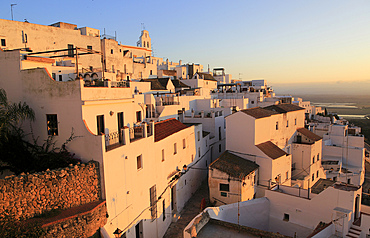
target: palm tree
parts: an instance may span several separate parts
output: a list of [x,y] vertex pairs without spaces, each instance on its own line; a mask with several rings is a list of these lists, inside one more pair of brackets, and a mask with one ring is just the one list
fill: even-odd
[[25,119],[30,119],[32,122],[35,118],[35,114],[33,110],[25,103],[22,104],[21,102],[17,103],[12,103],[8,101],[6,93],[4,89],[0,88],[0,140],[7,139],[9,134],[19,132],[21,124]]

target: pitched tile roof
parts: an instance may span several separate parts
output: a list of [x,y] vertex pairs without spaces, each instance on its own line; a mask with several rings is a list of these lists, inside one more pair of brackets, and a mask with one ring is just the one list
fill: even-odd
[[212,75],[208,73],[198,72],[198,73],[201,77],[202,75],[204,80],[217,81]]
[[251,161],[238,156],[228,151],[225,151],[219,158],[212,163],[210,165],[211,168],[217,169],[228,174],[233,177],[238,178],[243,178],[255,170],[260,166],[254,162]]
[[163,87],[167,89],[167,85],[169,80],[171,79],[167,78],[158,78],[158,80]]
[[300,128],[296,130],[305,136],[309,139],[314,141],[318,141],[322,139],[323,138],[319,136],[309,130],[305,128]]
[[269,110],[267,110],[263,108],[258,107],[254,107],[254,108],[240,110],[240,111],[253,117],[257,119],[261,118],[268,117],[275,114],[279,114],[279,113]]
[[261,151],[269,157],[273,159],[276,159],[282,156],[286,155],[288,154],[273,143],[270,141],[266,141],[266,142],[256,145]]
[[281,104],[273,105],[265,107],[264,108],[264,109],[274,111],[280,113],[284,113],[292,111],[305,110],[305,109],[294,104],[287,103],[285,104]]
[[171,80],[173,84],[175,87],[176,88],[189,88],[191,87],[187,85],[180,80],[178,79],[175,79]]
[[187,128],[187,126],[179,121],[173,118],[155,123],[154,130],[155,134],[155,142],[159,141],[169,136],[186,128]]
[[150,82],[151,84],[151,90],[166,90],[166,86],[163,86],[159,80],[157,79],[142,79],[139,81],[144,82]]
[[163,74],[165,75],[172,76],[176,76],[177,74],[176,75],[176,70],[163,70]]

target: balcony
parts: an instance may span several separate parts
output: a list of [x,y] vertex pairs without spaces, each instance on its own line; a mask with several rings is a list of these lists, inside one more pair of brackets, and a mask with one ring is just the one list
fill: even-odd
[[152,122],[148,124],[144,123],[138,126],[130,127],[126,127],[122,129],[120,130],[122,131],[115,131],[105,135],[105,143],[106,151],[109,151],[124,145],[126,145],[142,138],[151,137],[154,133],[154,123]]

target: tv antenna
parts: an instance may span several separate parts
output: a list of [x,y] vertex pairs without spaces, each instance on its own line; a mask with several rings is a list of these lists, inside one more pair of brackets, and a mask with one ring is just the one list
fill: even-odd
[[13,6],[16,6],[18,4],[11,4],[11,16],[13,22]]

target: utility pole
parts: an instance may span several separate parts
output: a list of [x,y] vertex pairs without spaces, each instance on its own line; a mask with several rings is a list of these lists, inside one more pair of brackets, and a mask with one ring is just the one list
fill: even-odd
[[13,6],[18,5],[16,4],[11,4],[11,16],[13,22]]

